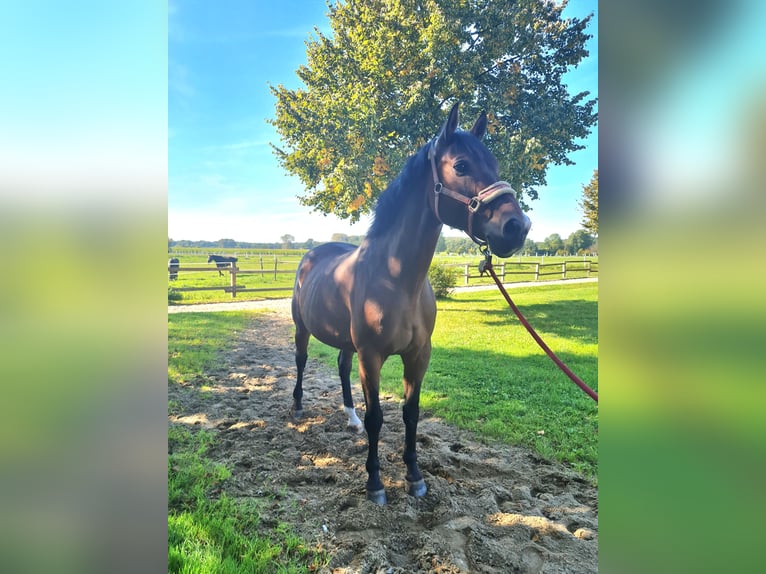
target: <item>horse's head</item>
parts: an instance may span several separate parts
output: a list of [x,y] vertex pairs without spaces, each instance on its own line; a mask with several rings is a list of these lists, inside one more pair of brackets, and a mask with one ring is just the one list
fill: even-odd
[[215,261],[215,259],[214,255],[210,254],[208,259],[207,262],[208,263]]
[[434,186],[430,204],[436,216],[441,222],[464,231],[478,244],[487,244],[493,253],[501,257],[508,257],[522,247],[532,223],[519,206],[514,190],[508,183],[499,180],[497,161],[481,141],[487,129],[487,116],[483,111],[468,132],[457,130],[459,105],[455,104],[438,136],[430,143],[429,156]]

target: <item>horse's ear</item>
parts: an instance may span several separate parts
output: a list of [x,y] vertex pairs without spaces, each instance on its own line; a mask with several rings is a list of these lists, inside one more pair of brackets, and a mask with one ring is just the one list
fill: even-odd
[[450,143],[458,125],[459,107],[459,102],[454,104],[449,113],[449,115],[440,132],[437,141],[437,147],[441,147]]
[[469,131],[478,139],[481,140],[485,134],[487,129],[487,114],[483,110]]

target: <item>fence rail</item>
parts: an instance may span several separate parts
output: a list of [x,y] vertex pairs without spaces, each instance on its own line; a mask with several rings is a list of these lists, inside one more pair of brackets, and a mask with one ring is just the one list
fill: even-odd
[[[209,266],[186,266],[172,267],[168,264],[168,273],[177,275],[186,272],[229,272],[229,285],[174,287],[176,291],[182,292],[197,291],[223,291],[231,294],[234,299],[238,293],[259,292],[292,291],[292,284],[279,287],[249,287],[237,282],[239,276],[259,276],[263,278],[270,276],[276,281],[279,275],[293,275],[298,267],[291,269],[278,269],[279,263],[286,263],[274,257],[273,268],[265,268],[261,257],[259,269],[241,269],[232,263],[225,267]],[[562,279],[573,279],[572,274],[581,277],[591,277],[598,273],[598,261],[584,260],[566,260],[552,263],[534,262],[499,261],[494,264],[501,282],[505,283],[508,276],[527,276],[534,281],[539,281],[541,277],[557,275]],[[464,285],[470,285],[470,280],[482,280],[478,284],[489,283],[488,275],[478,273],[478,263],[466,263],[464,264],[444,264],[442,266],[461,269]],[[524,280],[517,278],[516,283]],[[547,271],[550,267],[556,270]]]
[[[532,281],[539,281],[540,277],[556,275],[560,275],[560,279],[568,279],[567,274],[584,273],[586,278],[598,273],[598,261],[566,260],[552,263],[502,261],[492,264],[500,271],[496,273],[504,284],[508,275],[524,275],[533,277]],[[469,279],[483,279],[487,276],[480,274],[471,275],[471,268],[478,270],[478,264],[465,263],[452,266],[461,268],[464,285],[469,285]],[[549,268],[556,267],[557,271],[541,271],[541,268]],[[507,270],[515,266],[520,270]]]

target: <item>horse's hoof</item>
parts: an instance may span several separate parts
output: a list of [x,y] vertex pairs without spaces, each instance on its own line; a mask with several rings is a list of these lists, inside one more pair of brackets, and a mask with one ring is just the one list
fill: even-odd
[[424,497],[427,492],[427,488],[424,479],[420,479],[420,480],[413,482],[406,480],[408,494],[412,496],[417,498]]
[[347,425],[347,430],[351,431],[357,434],[361,434],[364,430],[364,427],[361,425],[354,425],[351,424]]
[[385,491],[384,489],[374,491],[367,491],[367,499],[372,502],[376,504],[381,506],[386,504],[387,502]]
[[294,410],[292,411],[292,415],[295,420],[299,420],[302,418],[303,414],[303,410],[302,409],[300,410]]

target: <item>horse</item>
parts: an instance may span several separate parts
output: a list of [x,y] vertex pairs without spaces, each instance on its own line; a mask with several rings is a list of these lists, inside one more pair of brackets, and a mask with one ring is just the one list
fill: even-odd
[[305,253],[296,272],[291,307],[293,321],[297,378],[293,393],[292,413],[298,420],[302,415],[302,384],[310,335],[338,350],[338,370],[341,381],[344,406],[351,427],[361,426],[356,416],[350,389],[350,373],[354,352],[358,355],[359,373],[366,407],[364,425],[368,438],[366,498],[379,506],[386,504],[386,494],[380,475],[378,444],[383,421],[379,397],[380,369],[390,355],[400,355],[403,365],[405,443],[403,457],[408,495],[423,498],[428,490],[417,463],[416,442],[421,385],[429,363],[436,312],[435,298],[427,276],[443,224],[466,231],[469,237],[501,257],[508,257],[523,246],[531,222],[521,209],[511,185],[498,179],[498,162],[481,141],[487,129],[487,115],[483,111],[468,132],[457,129],[459,104],[454,105],[439,133],[407,160],[402,170],[377,199],[373,220],[361,245],[327,242]]
[[178,272],[180,265],[178,258],[172,257],[174,258],[169,259],[168,264],[169,280],[176,280],[178,276]]
[[207,263],[215,262],[219,272],[219,276],[223,276],[221,269],[226,269],[234,266],[238,260],[237,257],[216,255],[210,254]]

